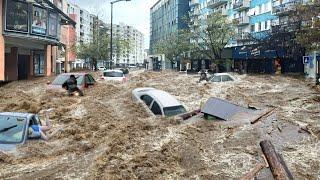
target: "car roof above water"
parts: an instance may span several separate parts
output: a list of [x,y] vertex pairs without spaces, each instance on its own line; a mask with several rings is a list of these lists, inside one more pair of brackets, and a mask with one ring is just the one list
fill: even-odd
[[152,97],[164,107],[169,107],[178,106],[182,105],[178,100],[168,93],[164,91],[152,88],[138,88],[134,91],[141,93],[143,93]]

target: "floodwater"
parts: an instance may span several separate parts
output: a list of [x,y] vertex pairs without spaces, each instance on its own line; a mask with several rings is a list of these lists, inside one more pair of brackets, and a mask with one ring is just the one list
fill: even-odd
[[[46,92],[46,82],[54,78],[43,78],[34,80],[14,82],[0,88],[0,111],[15,111],[36,113],[49,108],[56,108],[50,115],[54,130],[60,130],[48,142],[38,141],[31,141],[24,145],[18,147],[14,153],[6,152],[0,152],[0,179],[118,179],[237,179],[254,168],[258,163],[263,162],[259,142],[265,139],[271,140],[279,153],[281,153],[289,169],[296,179],[320,179],[320,146],[319,142],[320,132],[320,98],[319,89],[299,77],[259,75],[235,75],[238,80],[234,82],[215,84],[197,83],[198,77],[170,72],[148,72],[139,71],[131,73],[129,82],[125,84],[99,83],[95,87],[85,90],[85,97],[68,97],[64,94],[58,93]],[[195,121],[187,123],[182,123],[177,120],[151,116],[140,105],[131,102],[131,91],[138,87],[152,87],[164,90],[172,94],[186,106],[189,111],[200,108],[209,97],[219,97],[243,106],[253,105],[259,107],[276,107],[274,113],[253,125],[249,124],[240,124],[236,126],[204,120],[200,117]],[[303,131],[299,127],[307,127],[309,132]]]

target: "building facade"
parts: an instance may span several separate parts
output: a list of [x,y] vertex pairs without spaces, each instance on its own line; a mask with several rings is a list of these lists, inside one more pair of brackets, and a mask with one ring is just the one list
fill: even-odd
[[[144,37],[143,33],[142,33],[133,27],[125,24],[124,23],[120,23],[120,24],[113,25],[113,36],[116,40],[116,38],[127,41],[130,48],[121,54],[117,54],[116,51],[113,51],[113,60],[116,66],[119,67],[127,67],[131,65],[131,66],[142,65],[144,62]],[[110,24],[108,24],[106,29],[110,29]]]
[[66,25],[70,24],[75,25],[75,22],[66,15],[49,0],[43,0],[41,4],[35,3],[27,3],[26,1],[14,0],[0,0],[0,10],[2,17],[0,21],[1,30],[0,41],[0,81],[9,81],[25,79],[40,76],[49,76],[56,73],[56,69],[55,65],[57,59],[55,51],[60,45],[60,29],[61,25]]
[[[81,43],[92,43],[93,41],[93,24],[94,18],[95,16],[90,14],[87,10],[82,8],[75,4],[69,3],[68,4],[68,8],[67,13],[72,17],[74,17],[77,24],[75,30],[76,28],[76,43],[77,45]],[[76,57],[73,63],[72,64],[72,69],[79,68],[84,68],[86,63],[86,59],[81,59]]]
[[188,28],[186,21],[188,19],[190,7],[189,6],[189,2],[186,0],[159,0],[155,5],[151,7],[150,12],[150,54],[154,54],[155,45],[158,41],[163,40],[170,34],[175,33],[179,30]]
[[[255,43],[253,39],[257,40],[265,38],[271,34],[279,26],[285,26],[289,22],[288,13],[294,9],[296,5],[303,2],[300,0],[286,0],[282,1],[278,0],[189,0],[190,10],[190,17],[191,23],[198,23],[193,25],[201,27],[201,26],[205,26],[205,22],[207,15],[214,12],[218,12],[225,16],[231,21],[236,22],[235,36],[231,38],[229,42],[226,46],[226,48],[231,48],[232,52],[230,56],[234,60],[236,68],[244,69],[244,71],[257,70],[266,72],[270,72],[274,71],[273,67],[275,64],[277,54],[283,54],[285,50],[281,49],[271,49],[263,50],[254,48]],[[291,72],[301,71],[301,61],[296,60],[296,64],[285,63],[285,66],[292,68],[286,68],[286,72]],[[191,39],[191,43],[197,40]]]

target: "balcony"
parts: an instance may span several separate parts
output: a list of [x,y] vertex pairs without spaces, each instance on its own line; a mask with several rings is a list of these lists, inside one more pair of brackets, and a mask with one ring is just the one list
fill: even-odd
[[241,17],[234,19],[236,22],[238,26],[248,25],[250,21],[249,22],[249,17],[247,16],[243,16],[245,17]]
[[250,40],[250,36],[248,32],[241,32],[243,33],[239,33],[234,36],[234,39],[238,41],[246,41]]
[[196,6],[200,4],[199,1],[200,0],[190,0],[189,5],[191,7],[192,7]]
[[272,13],[275,15],[280,16],[285,15],[289,15],[287,14],[295,10],[297,5],[301,4],[303,2],[299,0],[293,0],[291,1],[290,1],[286,3],[274,6],[272,10]]
[[233,4],[233,9],[237,11],[240,11],[245,10],[250,8],[250,4],[249,0],[241,0]]
[[210,8],[214,8],[224,4],[227,4],[228,2],[228,0],[212,0],[208,2],[208,7]]
[[227,9],[223,8],[221,9],[219,9],[215,11],[215,12],[219,13],[224,16],[228,16],[228,12]]

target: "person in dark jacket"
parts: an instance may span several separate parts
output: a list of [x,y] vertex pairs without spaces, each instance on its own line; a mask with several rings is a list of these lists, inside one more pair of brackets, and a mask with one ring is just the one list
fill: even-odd
[[199,82],[204,81],[208,81],[207,75],[205,71],[206,70],[201,70],[201,72]]
[[75,76],[74,75],[70,75],[70,78],[61,86],[64,88],[67,90],[68,90],[68,94],[70,97],[73,93],[74,92],[78,92],[80,96],[83,96],[83,92],[77,87],[77,80]]

